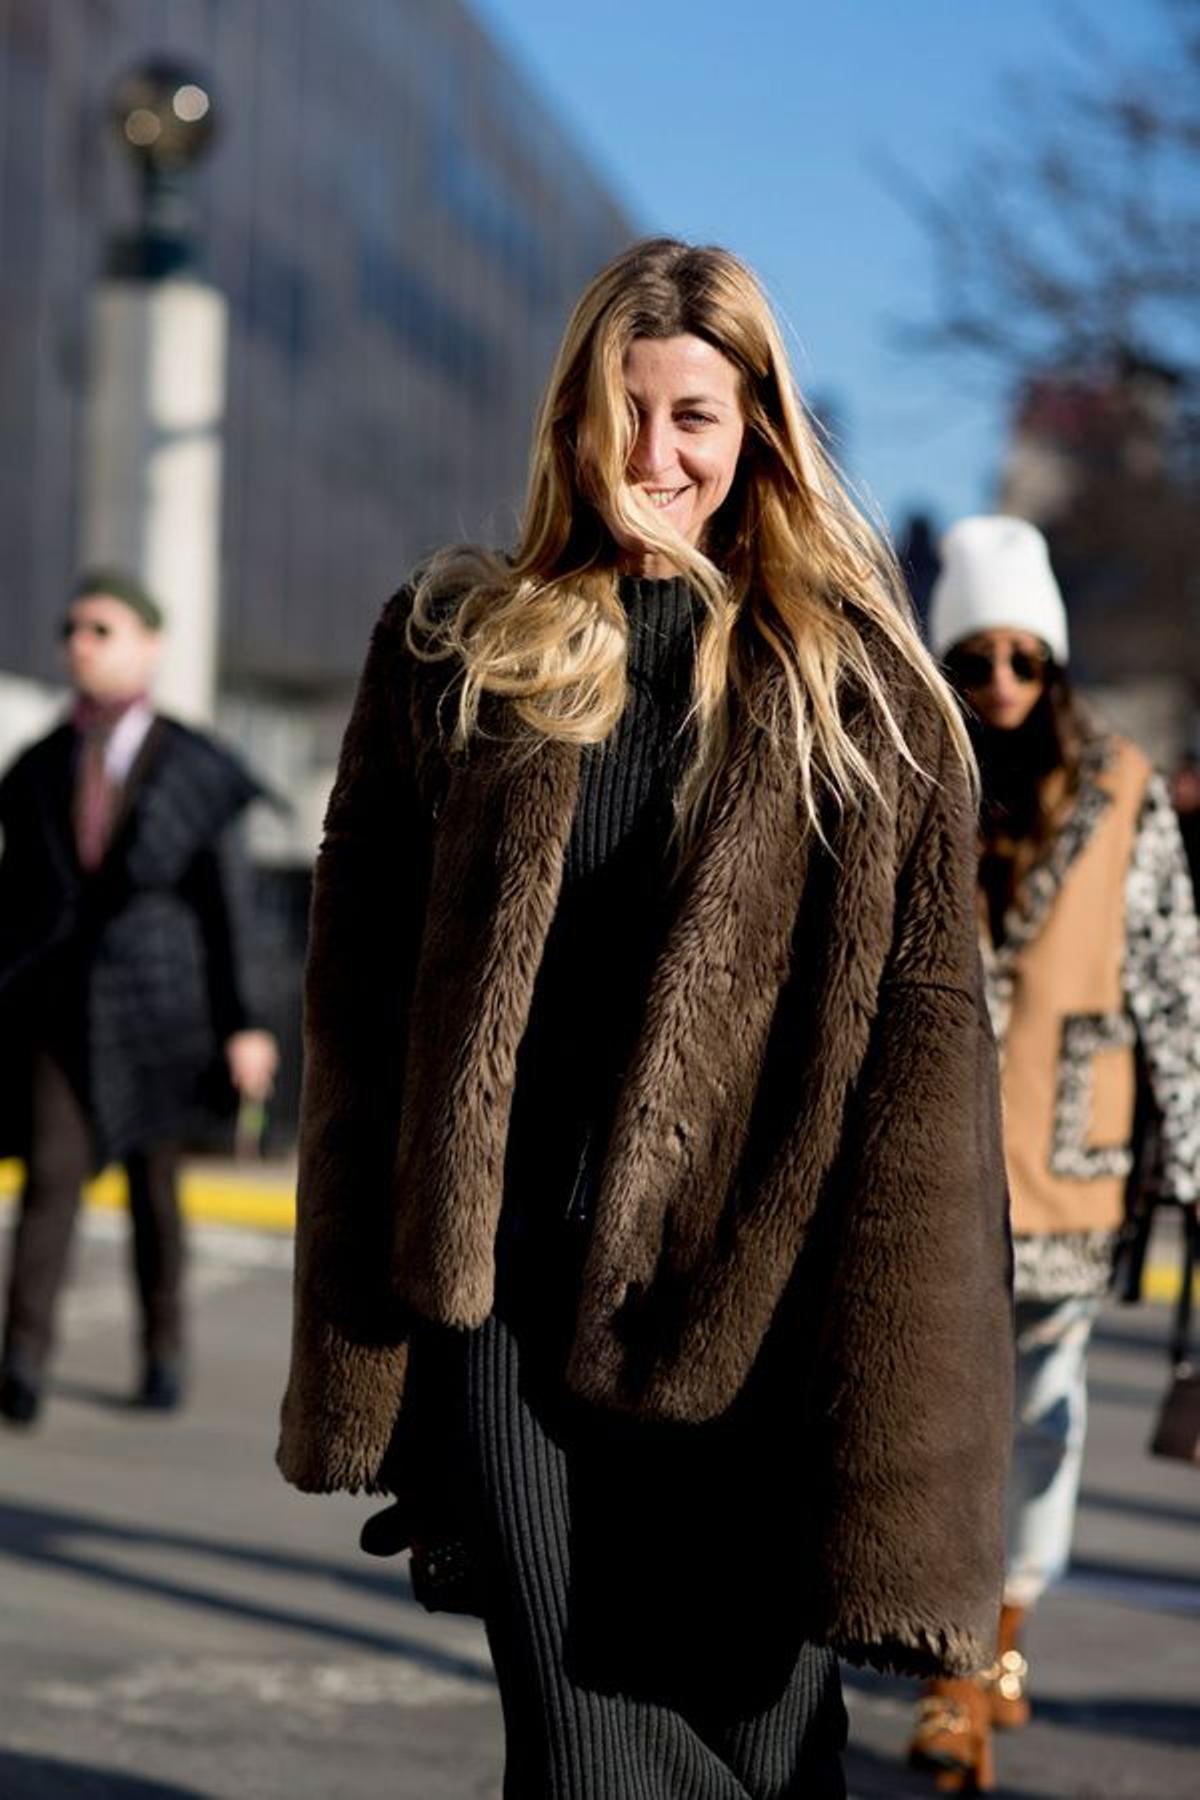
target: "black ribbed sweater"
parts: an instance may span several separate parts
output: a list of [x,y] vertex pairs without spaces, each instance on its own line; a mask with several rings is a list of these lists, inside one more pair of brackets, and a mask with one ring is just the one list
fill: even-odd
[[581,764],[579,794],[564,870],[564,898],[569,899],[575,885],[603,869],[631,837],[638,837],[643,859],[661,873],[670,826],[671,794],[679,768],[680,732],[691,697],[695,630],[699,605],[683,579],[622,579],[619,591],[628,618],[627,704],[608,743],[585,750]]
[[619,590],[628,615],[627,704],[609,740],[582,753],[578,800],[564,862],[563,886],[543,957],[519,1059],[507,1165],[506,1227],[522,1235],[535,1218],[550,1221],[586,1211],[588,1182],[595,1173],[616,1094],[639,1024],[653,965],[670,915],[672,794],[686,751],[685,723],[691,699],[698,602],[683,579],[623,579]]

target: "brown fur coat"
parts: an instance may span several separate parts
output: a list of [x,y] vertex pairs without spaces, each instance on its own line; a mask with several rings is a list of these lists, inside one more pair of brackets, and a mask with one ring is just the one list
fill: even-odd
[[[967,790],[931,704],[893,670],[894,701],[928,780],[905,765],[863,708],[856,730],[884,792],[832,826],[833,855],[804,826],[793,768],[743,717],[653,978],[600,1181],[568,1382],[582,1400],[650,1419],[698,1422],[718,1417],[738,1395],[765,1344],[788,1372],[795,1405],[780,1423],[805,1467],[814,1534],[808,1634],[850,1657],[916,1673],[988,1663],[1001,1580],[1003,1492],[1012,1400],[1006,1207],[993,1044],[984,1008],[975,935],[973,822]],[[346,737],[317,872],[308,973],[293,1358],[278,1461],[287,1479],[307,1491],[389,1488],[386,1458],[403,1397],[408,1318],[478,1327],[492,1307],[495,1240],[517,1053],[559,887],[578,778],[578,750],[549,742],[520,758],[488,738],[459,766],[440,752],[433,697],[446,675],[414,663],[404,646],[404,601],[393,600],[377,628]]]

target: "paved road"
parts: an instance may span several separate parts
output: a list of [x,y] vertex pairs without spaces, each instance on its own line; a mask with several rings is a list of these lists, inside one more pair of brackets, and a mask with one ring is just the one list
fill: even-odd
[[[194,1279],[198,1372],[193,1406],[174,1420],[137,1415],[122,1403],[133,1376],[119,1218],[88,1216],[51,1404],[38,1434],[0,1436],[0,1793],[1,1800],[335,1800],[499,1800],[501,1728],[482,1633],[469,1621],[428,1617],[413,1605],[400,1569],[367,1561],[354,1546],[365,1503],[300,1497],[283,1486],[271,1466],[273,1419],[285,1361],[288,1280],[286,1240],[207,1226],[195,1233]],[[1148,1413],[1162,1384],[1163,1311],[1152,1307],[1108,1318],[1096,1354],[1093,1428],[1075,1573],[1044,1609],[1031,1647],[1039,1675],[1039,1717],[1028,1732],[1000,1746],[1004,1795],[1183,1800],[1200,1794],[1200,1545],[1200,1474],[1143,1455]],[[912,1693],[904,1684],[849,1675],[852,1791],[857,1797],[929,1795],[898,1767]]]

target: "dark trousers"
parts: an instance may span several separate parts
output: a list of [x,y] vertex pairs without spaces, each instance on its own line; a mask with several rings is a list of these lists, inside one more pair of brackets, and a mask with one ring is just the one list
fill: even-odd
[[[3,1345],[4,1366],[37,1383],[53,1342],[55,1309],[68,1266],[71,1241],[83,1184],[92,1167],[92,1138],[86,1113],[60,1062],[46,1050],[36,1052],[32,1069],[31,1130],[25,1183],[12,1244]],[[152,1145],[131,1153],[125,1159],[132,1224],[132,1263],[141,1312],[141,1350],[146,1359],[178,1360],[183,1342],[182,1291],[184,1243],[177,1184],[178,1151],[175,1145]]]

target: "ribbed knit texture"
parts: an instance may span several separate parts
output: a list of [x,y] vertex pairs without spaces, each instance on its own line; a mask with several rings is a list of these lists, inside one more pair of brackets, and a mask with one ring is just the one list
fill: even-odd
[[[843,1800],[846,1790],[840,1761],[846,1725],[833,1653],[803,1645],[784,1667],[763,1652],[750,1624],[734,1637],[713,1623],[696,1651],[689,1614],[677,1618],[677,1644],[672,1646],[672,1618],[640,1616],[656,1604],[639,1577],[627,1612],[620,1578],[604,1554],[591,1578],[578,1567],[595,1538],[577,1519],[601,1450],[586,1443],[588,1429],[537,1396],[524,1345],[505,1322],[494,1317],[466,1344],[466,1407],[475,1458],[474,1476],[496,1567],[497,1596],[486,1622],[507,1727],[504,1800]],[[686,1572],[694,1587],[690,1604],[702,1610],[709,1592],[717,1612],[723,1568],[742,1548],[733,1532],[727,1542],[712,1538]],[[638,1498],[655,1448],[642,1460],[634,1443],[627,1457],[606,1464],[600,1479]],[[617,1617],[580,1624],[587,1586],[602,1587]],[[733,1692],[760,1664],[765,1664],[744,1708]],[[712,1661],[689,1668],[707,1649]]]
[[654,822],[660,853],[670,824],[670,798],[683,749],[680,734],[691,696],[695,626],[699,623],[700,607],[683,580],[623,580],[620,590],[629,622],[626,707],[614,732],[604,747],[587,749],[582,758],[579,795],[565,865],[566,889],[605,865],[630,835]]
[[671,793],[682,765],[699,607],[682,581],[626,581],[620,590],[630,618],[627,708],[607,745],[585,751],[560,903],[545,951],[521,1054],[510,1134],[496,1316],[466,1337],[420,1335],[414,1352],[436,1359],[447,1411],[462,1422],[457,1493],[474,1519],[495,1596],[486,1622],[507,1725],[505,1800],[837,1800],[846,1793],[839,1758],[845,1729],[836,1662],[829,1652],[787,1641],[762,1642],[754,1602],[776,1567],[751,1540],[760,1521],[752,1469],[769,1485],[771,1457],[723,1430],[663,1431],[580,1415],[559,1388],[595,1181],[611,1111],[671,908]]
[[563,888],[544,951],[520,1055],[508,1143],[505,1215],[502,1227],[501,1277],[507,1275],[506,1246],[515,1238],[521,1263],[529,1256],[529,1238],[554,1229],[567,1209],[584,1216],[627,1056],[638,1030],[653,963],[667,926],[671,899],[672,793],[688,749],[683,730],[690,705],[697,603],[683,581],[626,580],[620,590],[629,615],[626,707],[609,741],[583,750],[575,815],[564,861]]

